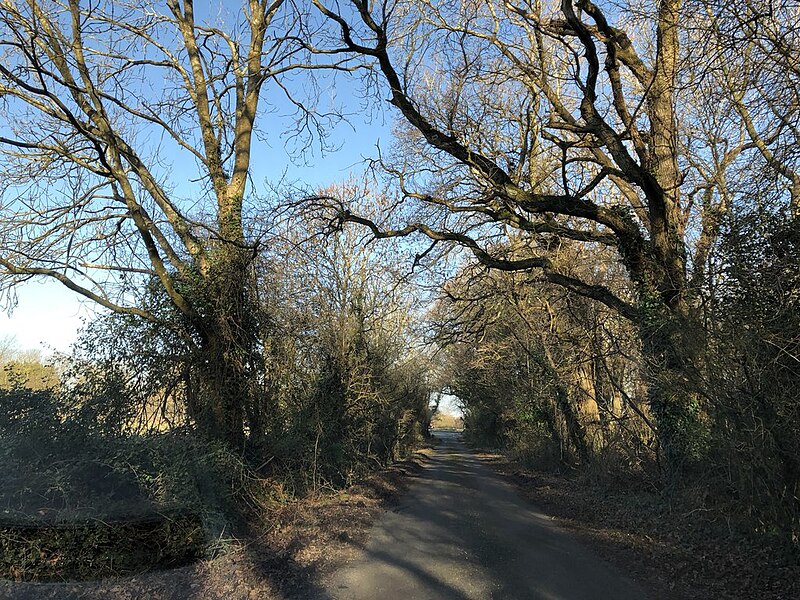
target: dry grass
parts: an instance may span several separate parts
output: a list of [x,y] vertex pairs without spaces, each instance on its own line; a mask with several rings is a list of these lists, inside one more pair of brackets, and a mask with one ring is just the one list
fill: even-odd
[[436,413],[431,422],[431,427],[434,429],[457,430],[463,430],[463,419],[459,417],[444,413]]

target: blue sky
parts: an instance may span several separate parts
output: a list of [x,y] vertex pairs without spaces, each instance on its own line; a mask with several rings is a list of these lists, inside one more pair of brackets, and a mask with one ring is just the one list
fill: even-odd
[[[332,130],[328,143],[339,150],[322,155],[317,143],[300,156],[293,159],[284,148],[285,140],[279,123],[287,120],[280,115],[286,113],[278,102],[276,114],[264,115],[262,125],[269,125],[274,133],[255,145],[252,175],[256,188],[262,188],[265,181],[276,181],[285,175],[286,179],[314,187],[323,186],[346,180],[349,174],[363,170],[363,157],[377,155],[376,144],[380,143],[382,150],[386,151],[391,143],[390,116],[381,112],[388,107],[376,106],[371,115],[361,109],[361,99],[356,97],[356,83],[341,79],[320,94],[343,99],[346,111],[352,113],[347,122],[340,123]],[[17,305],[10,313],[0,311],[0,339],[10,336],[15,338],[19,350],[41,350],[45,356],[54,352],[67,352],[84,320],[95,314],[96,306],[55,281],[32,281],[16,287]],[[177,155],[172,158],[172,172],[193,177],[194,166],[185,163],[186,158]],[[186,188],[192,184],[177,182],[184,196],[192,192]]]
[[14,338],[18,348],[22,350],[40,350],[44,356],[56,351],[66,352],[74,340],[84,318],[90,317],[94,310],[89,302],[81,303],[76,295],[56,282],[30,282],[17,287],[18,305],[10,315],[6,312],[0,314],[0,339],[10,336]]
[[[261,113],[256,125],[258,133],[254,142],[250,189],[257,194],[268,189],[267,183],[290,182],[313,188],[348,180],[349,174],[363,172],[365,157],[377,157],[379,142],[383,153],[388,151],[392,143],[391,129],[393,108],[386,102],[387,93],[364,102],[359,74],[340,74],[327,80],[321,71],[313,71],[318,78],[316,87],[305,80],[307,72],[295,71],[282,82],[302,101],[317,101],[321,110],[341,110],[348,118],[332,127],[326,146],[337,150],[322,154],[319,141],[314,139],[305,152],[300,153],[287,134],[291,127],[293,106],[274,84],[266,84],[262,98]],[[20,350],[39,349],[46,355],[54,351],[67,352],[84,320],[95,314],[96,306],[54,281],[33,281],[18,286],[14,291],[18,301],[11,312],[0,311],[0,339],[13,336]],[[134,138],[147,150],[141,154],[156,156],[162,167],[160,171],[174,190],[174,199],[178,204],[195,201],[202,193],[193,157],[155,129],[144,128]],[[159,96],[164,92],[158,82],[144,80],[139,83],[151,94]],[[219,8],[219,18],[225,19],[225,9],[238,10],[239,2],[226,0]],[[0,118],[0,128],[5,126]]]

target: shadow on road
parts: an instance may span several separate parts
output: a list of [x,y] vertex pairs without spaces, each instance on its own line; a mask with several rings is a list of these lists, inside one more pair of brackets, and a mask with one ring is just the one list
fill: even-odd
[[374,598],[386,600],[411,598],[422,599],[544,598],[549,599],[641,599],[646,597],[643,591],[617,573],[525,502],[478,457],[465,447],[456,433],[437,432],[440,444],[418,482],[393,512],[387,514],[374,528],[362,559],[337,575],[329,586],[331,597],[343,600]]

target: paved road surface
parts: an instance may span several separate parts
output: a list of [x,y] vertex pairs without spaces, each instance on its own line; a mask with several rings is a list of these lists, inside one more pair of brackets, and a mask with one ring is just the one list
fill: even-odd
[[373,527],[363,556],[332,577],[327,586],[329,595],[336,600],[518,599],[573,600],[644,600],[647,596],[644,591],[553,524],[551,520],[524,501],[482,461],[467,450],[456,434],[440,433],[441,443],[430,463],[399,506],[387,514]]

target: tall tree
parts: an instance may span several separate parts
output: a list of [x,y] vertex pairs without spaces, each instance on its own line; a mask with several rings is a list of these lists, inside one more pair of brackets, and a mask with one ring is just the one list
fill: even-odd
[[[242,9],[195,7],[192,0],[103,0],[89,3],[76,0],[3,0],[0,11],[0,171],[4,184],[0,209],[0,284],[4,290],[31,277],[51,278],[112,311],[130,314],[176,330],[193,350],[200,393],[189,410],[205,434],[239,446],[244,438],[244,407],[250,396],[249,379],[256,342],[252,313],[250,265],[259,248],[259,237],[249,229],[244,216],[257,119],[268,85],[280,93],[282,75],[304,64],[307,45],[297,35],[303,16],[285,0],[246,0]],[[135,303],[135,290],[144,279],[155,283],[174,310],[155,312]]]
[[[518,3],[493,0],[457,3],[422,0],[398,3],[351,0],[347,8],[317,0],[314,5],[336,25],[340,45],[367,58],[399,113],[403,138],[400,151],[383,165],[399,184],[405,200],[417,206],[414,220],[402,222],[390,215],[377,222],[341,209],[339,219],[368,225],[378,238],[421,233],[434,243],[447,242],[463,245],[483,264],[501,270],[538,270],[547,281],[603,303],[638,325],[644,350],[653,368],[649,402],[658,418],[662,444],[670,465],[677,466],[697,455],[702,446],[702,416],[697,397],[688,386],[703,340],[695,324],[699,282],[691,279],[690,266],[704,264],[725,204],[716,172],[697,177],[685,139],[698,120],[688,83],[701,78],[708,67],[691,61],[683,44],[694,21],[681,0],[660,0],[646,11],[594,4],[590,0]],[[557,268],[543,244],[529,244],[527,253],[500,241],[512,231],[555,243],[560,237],[615,250],[626,269],[635,294],[631,300]],[[694,245],[693,218],[704,233],[704,242]],[[728,155],[710,166],[723,169],[734,159]]]

